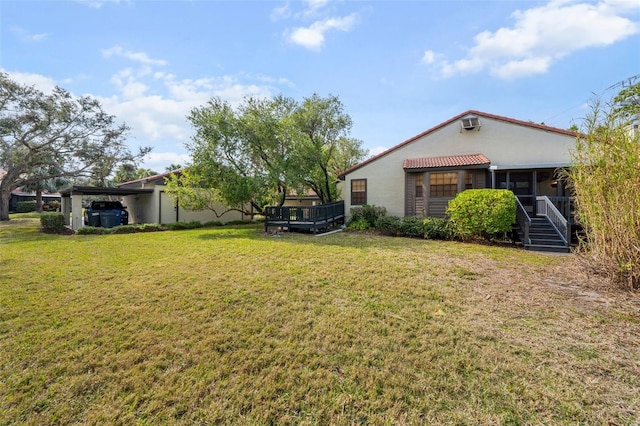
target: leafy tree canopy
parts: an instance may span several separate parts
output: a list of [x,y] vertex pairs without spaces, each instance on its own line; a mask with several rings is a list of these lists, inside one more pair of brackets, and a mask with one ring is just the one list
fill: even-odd
[[323,98],[315,94],[301,102],[282,96],[266,99],[247,98],[235,110],[229,103],[217,98],[211,99],[205,106],[192,110],[188,117],[195,129],[195,135],[187,146],[194,162],[185,169],[183,174],[169,178],[167,192],[177,197],[183,207],[194,209],[206,208],[212,199],[248,214],[261,213],[266,205],[282,205],[286,196],[292,192],[304,193],[308,189],[314,190],[324,204],[338,199],[337,174],[362,160],[367,153],[361,146],[361,142],[349,137],[352,121],[337,97],[331,96]]
[[19,84],[0,72],[0,167],[6,172],[0,183],[0,220],[8,220],[8,208],[11,191],[32,183],[57,178],[85,178],[106,186],[109,176],[117,165],[123,162],[135,163],[149,152],[151,148],[141,148],[138,154],[132,154],[125,141],[129,128],[124,124],[117,124],[114,116],[107,114],[96,99],[87,96],[74,98],[67,90],[57,87],[49,94],[45,94],[32,87]]
[[614,98],[612,111],[615,115],[624,120],[629,121],[637,120],[640,115],[640,83],[636,83],[623,88]]
[[142,168],[137,168],[134,163],[123,163],[118,166],[115,172],[114,176],[110,183],[117,184],[131,181],[145,178],[146,177],[153,176],[159,174],[155,171],[150,169]]

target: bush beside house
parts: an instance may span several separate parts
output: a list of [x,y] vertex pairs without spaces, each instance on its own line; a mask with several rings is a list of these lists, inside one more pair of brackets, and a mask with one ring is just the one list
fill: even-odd
[[347,226],[348,230],[357,232],[368,231],[376,231],[383,235],[444,240],[460,239],[467,240],[480,238],[489,239],[504,237],[506,233],[510,232],[515,221],[516,211],[516,199],[514,193],[508,190],[481,189],[463,191],[448,203],[447,218],[427,217],[408,217],[386,216],[386,208],[366,205],[351,209],[351,220]]
[[479,238],[490,239],[501,236],[511,231],[516,219],[516,198],[513,192],[507,190],[485,189],[470,189],[457,194],[448,204],[447,212],[451,228],[456,236],[464,240]]

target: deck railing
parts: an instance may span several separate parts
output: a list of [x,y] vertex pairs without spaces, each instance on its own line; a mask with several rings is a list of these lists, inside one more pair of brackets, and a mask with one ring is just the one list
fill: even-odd
[[571,240],[571,225],[567,219],[547,196],[536,196],[537,208],[537,214],[541,216],[546,216],[556,229],[566,244],[570,244]]
[[284,227],[290,230],[294,228],[305,229],[310,229],[315,232],[320,229],[325,228],[335,223],[344,218],[344,201],[340,201],[331,203],[314,206],[294,206],[266,207],[264,211],[265,215],[265,231],[271,226],[275,226]]
[[516,220],[521,229],[523,233],[523,239],[522,243],[527,247],[531,243],[530,239],[529,234],[531,223],[531,219],[523,205],[520,200],[516,197],[517,206],[516,207]]

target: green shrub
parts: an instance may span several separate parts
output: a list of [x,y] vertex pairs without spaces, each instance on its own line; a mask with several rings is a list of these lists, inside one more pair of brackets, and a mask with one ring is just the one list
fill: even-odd
[[424,238],[424,233],[425,235],[423,220],[421,217],[406,217],[402,219],[400,226],[399,233],[402,236],[413,238]]
[[402,222],[403,222],[401,218],[394,216],[380,216],[376,221],[375,225],[375,229],[384,235],[391,236],[398,236],[401,232]]
[[61,213],[43,213],[40,217],[41,226],[47,230],[58,231],[58,232],[63,230],[65,226],[64,219],[64,215]]
[[183,230],[201,228],[203,227],[202,223],[198,221],[192,221],[188,222],[179,222],[169,223],[165,225],[167,229],[174,231],[177,230]]
[[139,225],[135,224],[131,224],[133,225],[122,225],[111,228],[110,234],[123,234],[136,233],[140,232],[139,227]]
[[449,225],[448,220],[444,218],[428,217],[423,220],[424,232],[424,238],[429,239],[445,240],[449,240],[453,238],[453,233]]
[[386,215],[387,212],[385,207],[379,207],[372,205],[362,205],[364,206],[352,207],[350,211],[351,215],[351,221],[357,221],[362,220],[366,221],[367,225],[367,229],[375,229],[377,219]]
[[22,213],[35,212],[36,210],[36,201],[21,201],[23,202],[18,202],[16,206],[16,213]]
[[224,224],[220,221],[208,221],[203,224],[203,227],[218,227],[223,225]]
[[346,228],[348,231],[361,232],[365,231],[370,230],[372,229],[366,220],[362,218],[355,220],[350,220]]
[[148,232],[165,231],[166,229],[163,225],[157,224],[133,224],[129,225],[125,225],[117,226],[111,229],[110,234],[126,234],[135,233]]
[[146,224],[142,224],[138,225],[138,230],[141,232],[155,232],[166,231],[167,229],[164,225],[156,223],[144,223]]
[[447,210],[451,227],[454,233],[463,240],[480,237],[489,239],[510,231],[516,219],[516,199],[514,194],[508,190],[484,189],[470,189],[457,194],[455,198],[449,202]]
[[227,222],[223,225],[229,226],[233,226],[242,225],[254,224],[252,220],[234,220],[232,221]]
[[99,227],[85,226],[86,227],[79,228],[76,232],[77,234],[82,235],[97,235],[108,234],[112,232],[110,231],[112,230]]

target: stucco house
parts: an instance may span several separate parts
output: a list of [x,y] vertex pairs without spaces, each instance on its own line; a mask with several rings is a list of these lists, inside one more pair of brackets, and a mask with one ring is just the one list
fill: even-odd
[[559,171],[570,165],[570,150],[575,144],[577,134],[570,131],[496,115],[471,110],[460,114],[417,135],[345,171],[339,176],[347,215],[352,207],[366,204],[386,207],[389,215],[443,217],[448,203],[458,193],[469,188],[508,188],[516,194],[524,211],[533,219],[540,211],[538,199],[543,197],[557,201],[566,195]]

